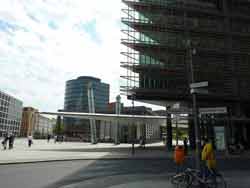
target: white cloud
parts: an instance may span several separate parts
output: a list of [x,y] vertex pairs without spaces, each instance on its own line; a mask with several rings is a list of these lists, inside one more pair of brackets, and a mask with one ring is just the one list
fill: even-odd
[[[24,105],[30,105],[40,109],[54,111],[63,107],[65,81],[83,75],[95,76],[100,78],[105,82],[111,84],[111,100],[115,100],[115,96],[119,94],[120,62],[121,59],[120,54],[121,47],[120,40],[120,12],[122,4],[120,0],[93,0],[89,1],[83,0],[9,0],[1,2],[0,11],[0,23],[4,21],[16,27],[11,33],[0,31],[0,85],[2,89],[13,94],[24,101]],[[87,30],[74,28],[78,24],[91,23],[94,22],[96,31],[93,33]],[[93,40],[91,34],[95,34],[99,41]]]

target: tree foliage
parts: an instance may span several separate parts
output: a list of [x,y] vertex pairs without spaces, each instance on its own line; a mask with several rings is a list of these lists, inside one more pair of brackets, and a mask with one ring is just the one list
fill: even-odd
[[56,135],[59,135],[64,133],[64,125],[61,123],[57,123],[53,129],[53,133]]

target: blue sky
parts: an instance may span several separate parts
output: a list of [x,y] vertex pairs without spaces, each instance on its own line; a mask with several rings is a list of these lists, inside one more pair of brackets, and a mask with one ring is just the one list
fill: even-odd
[[[100,0],[93,0],[89,1],[85,0],[2,0],[0,8],[0,89],[17,97],[23,101],[25,106],[32,106],[37,108],[42,111],[55,111],[63,107],[63,102],[65,85],[65,81],[83,75],[93,76],[101,78],[103,82],[109,83],[111,87],[111,93],[110,97],[111,101],[115,100],[115,96],[119,93],[120,76],[122,73],[120,66],[121,57],[120,52],[122,48],[120,43],[121,35],[121,26],[120,21],[122,4],[120,0],[110,0],[106,1]],[[126,105],[130,103],[123,98]]]

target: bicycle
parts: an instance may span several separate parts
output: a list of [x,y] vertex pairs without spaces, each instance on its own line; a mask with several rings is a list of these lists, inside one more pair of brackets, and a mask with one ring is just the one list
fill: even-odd
[[219,173],[215,170],[207,169],[207,173],[208,172],[205,176],[200,170],[193,169],[189,169],[188,171],[191,178],[189,183],[190,187],[194,187],[211,188],[226,188],[227,186],[226,182],[224,179],[223,175]]
[[208,168],[208,173],[209,172],[207,176],[204,176],[202,172],[200,170],[188,168],[185,171],[177,174],[172,177],[171,178],[171,182],[174,187],[179,188],[190,188],[194,187],[201,188],[199,187],[206,188],[226,188],[227,186],[226,181],[225,181],[223,176],[217,172],[212,170],[209,170]]
[[189,171],[189,168],[184,171],[176,174],[177,175],[172,176],[170,181],[172,185],[176,188],[189,188],[191,185],[192,176]]

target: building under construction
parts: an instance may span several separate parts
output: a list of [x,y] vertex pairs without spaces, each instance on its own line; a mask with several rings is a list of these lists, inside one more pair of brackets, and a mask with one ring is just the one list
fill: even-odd
[[[126,46],[126,50],[121,53],[125,56],[120,65],[127,70],[127,74],[122,76],[125,80],[125,85],[121,87],[122,92],[126,94],[128,98],[158,104],[163,104],[167,106],[173,102],[179,102],[188,108],[192,108],[192,97],[190,93],[191,74],[193,71],[194,82],[208,81],[208,94],[201,94],[197,96],[198,104],[198,108],[207,107],[224,107],[228,110],[226,114],[206,114],[200,120],[202,135],[212,137],[216,136],[212,127],[225,128],[223,132],[225,136],[225,146],[231,142],[235,142],[242,138],[245,143],[250,143],[250,125],[249,121],[250,111],[250,13],[250,2],[246,0],[123,0],[124,7],[122,21],[124,24],[122,44]],[[190,115],[189,130],[190,145],[194,145],[194,133],[192,115]],[[171,128],[168,129],[169,142],[171,142]]]

